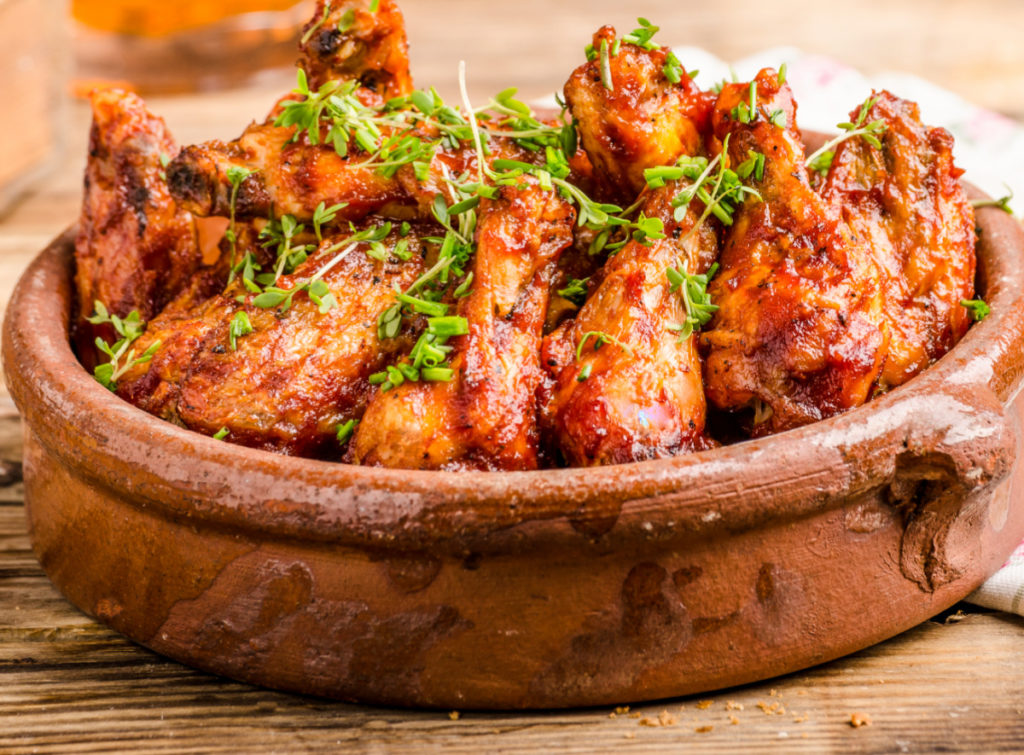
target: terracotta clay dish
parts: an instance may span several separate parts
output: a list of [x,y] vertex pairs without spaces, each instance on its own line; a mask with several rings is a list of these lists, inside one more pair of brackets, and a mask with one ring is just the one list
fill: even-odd
[[51,580],[81,609],[154,651],[214,673],[282,689],[372,703],[467,708],[530,708],[609,704],[679,695],[748,682],[817,664],[891,637],[955,603],[997,568],[1024,533],[1024,471],[1016,461],[1022,440],[1024,348],[1024,234],[1019,224],[996,209],[978,211],[978,285],[992,311],[945,358],[909,383],[847,414],[774,436],[668,459],[590,469],[454,474],[369,468],[286,457],[220,442],[155,419],[106,391],[80,366],[69,345],[74,232],[66,232],[38,257],[20,281],[6,313],[3,352],[6,381],[25,420],[25,495],[34,549]]

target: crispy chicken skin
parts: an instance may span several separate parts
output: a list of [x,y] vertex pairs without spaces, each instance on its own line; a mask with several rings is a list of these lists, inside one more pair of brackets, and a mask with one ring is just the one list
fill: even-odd
[[75,324],[80,354],[87,360],[92,356],[92,340],[98,335],[110,340],[114,334],[109,325],[92,326],[83,319],[93,314],[95,300],[101,301],[111,313],[123,317],[136,309],[145,321],[154,316],[187,285],[202,262],[192,217],[174,203],[167,189],[162,162],[174,156],[178,150],[162,119],[151,115],[138,95],[107,88],[91,95],[92,117],[83,204],[75,248],[78,307]]
[[[322,278],[337,294],[338,306],[323,314],[304,292],[297,293],[289,312],[256,307],[238,281],[197,308],[173,307],[151,323],[136,347],[139,353],[158,339],[162,344],[151,362],[136,366],[119,381],[118,393],[128,401],[156,415],[211,436],[226,427],[231,442],[295,455],[316,456],[336,454],[336,425],[361,415],[371,390],[367,377],[391,361],[393,351],[412,347],[405,335],[382,344],[377,337],[377,316],[393,302],[394,287],[407,288],[423,271],[425,248],[416,229],[406,237],[413,257],[403,262],[393,258],[384,263],[367,256],[365,243],[356,245]],[[326,237],[318,252],[277,284],[285,290],[300,284],[334,258],[324,252],[340,238]],[[236,312],[246,312],[254,332],[238,337],[233,351],[228,330]],[[399,240],[395,231],[384,242],[389,249]]]
[[[578,124],[580,140],[593,166],[603,194],[613,200],[631,202],[645,186],[643,171],[648,168],[672,164],[681,154],[698,155],[714,98],[701,91],[684,71],[678,84],[672,83],[663,72],[668,48],[645,49],[634,44],[621,44],[617,55],[608,57],[613,89],[606,88],[602,81],[599,60],[590,61],[577,68],[571,75],[564,88],[565,101]],[[615,28],[607,25],[594,34],[594,50],[600,50],[603,41],[612,47],[616,37]]]
[[311,89],[315,90],[328,81],[357,79],[362,87],[378,95],[381,103],[391,98],[409,94],[413,88],[409,67],[408,47],[403,16],[394,0],[380,0],[377,11],[370,10],[371,0],[348,0],[330,3],[325,16],[325,0],[318,0],[315,13],[303,29],[303,41],[300,45],[300,67],[306,72]]
[[860,242],[869,244],[880,272],[884,298],[884,318],[890,336],[878,385],[883,390],[902,384],[943,355],[963,336],[969,325],[968,311],[958,302],[974,298],[975,254],[974,211],[958,179],[962,172],[954,166],[952,154],[953,138],[945,129],[922,126],[917,105],[882,91],[867,116],[867,122],[881,120],[887,127],[880,135],[881,150],[862,139],[850,139],[838,147],[822,190],[823,198],[842,213]]
[[856,238],[837,210],[811,189],[791,94],[772,69],[765,69],[756,76],[756,117],[748,124],[734,117],[734,108],[749,99],[749,84],[727,84],[722,88],[713,116],[714,137],[721,143],[729,136],[728,155],[732,165],[740,164],[752,149],[766,156],[763,181],[753,183],[764,201],[748,198],[736,213],[735,222],[725,236],[720,261],[721,271],[708,288],[719,309],[700,341],[707,350],[705,375],[708,399],[721,409],[756,408],[754,435],[780,431],[831,416],[863,403],[869,396],[882,366],[889,333],[883,322],[883,294],[876,265],[865,242]]
[[[606,262],[602,281],[574,319],[566,322],[545,339],[541,360],[553,379],[544,422],[566,462],[574,466],[613,464],[674,455],[709,447],[704,432],[706,408],[695,334],[682,341],[668,326],[685,321],[686,314],[680,293],[671,291],[666,268],[681,267],[691,274],[707,270],[718,249],[714,230],[706,223],[695,229],[699,211],[692,206],[681,222],[674,221],[671,200],[684,187],[673,181],[647,195],[643,210],[647,216],[663,219],[667,238],[647,246],[633,239]],[[604,333],[618,341],[599,346],[593,334],[580,350],[581,358],[576,359],[577,349],[588,333]]]
[[457,313],[468,320],[469,334],[452,338],[451,366],[455,373],[451,382],[407,382],[374,396],[349,448],[350,460],[358,464],[417,469],[533,469],[538,467],[537,390],[542,376],[539,351],[551,277],[560,252],[572,242],[573,209],[554,192],[540,189],[532,179],[524,179],[524,187],[505,186],[495,200],[485,199],[480,202],[471,294],[460,300]]

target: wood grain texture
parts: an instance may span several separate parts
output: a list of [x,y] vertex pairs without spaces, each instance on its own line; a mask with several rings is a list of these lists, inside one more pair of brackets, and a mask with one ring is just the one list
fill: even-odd
[[[956,623],[929,622],[886,643],[837,662],[777,680],[698,698],[664,701],[610,717],[610,710],[565,711],[546,714],[466,714],[453,721],[446,712],[409,711],[352,706],[254,688],[187,669],[134,645],[78,612],[51,587],[31,553],[21,501],[19,424],[8,399],[0,397],[0,752],[407,752],[531,752],[710,751],[845,752],[1022,751],[1024,739],[1024,619],[974,612]],[[529,98],[559,87],[593,29],[607,21],[626,29],[640,13],[664,26],[663,39],[702,46],[730,60],[776,44],[792,44],[834,56],[870,72],[894,68],[918,73],[975,101],[1018,117],[1024,116],[1024,47],[1019,44],[1024,5],[1013,0],[932,3],[927,0],[867,0],[856,4],[756,3],[734,0],[706,3],[650,0],[630,6],[601,0],[554,3],[532,0],[504,4],[441,0],[404,0],[417,78],[454,97],[457,60],[469,63],[471,94],[476,100],[513,83]],[[88,117],[83,104],[71,107],[66,163],[0,221],[0,307],[29,259],[77,215]],[[181,143],[232,136],[271,105],[274,89],[156,99],[151,107],[165,117]],[[869,716],[872,725],[854,728],[848,723],[853,713]]]

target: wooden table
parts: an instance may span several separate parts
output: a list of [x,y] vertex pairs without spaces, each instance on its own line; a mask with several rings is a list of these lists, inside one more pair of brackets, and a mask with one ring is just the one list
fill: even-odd
[[[193,671],[136,646],[78,612],[54,590],[33,558],[25,525],[20,478],[20,423],[8,396],[0,392],[0,752],[293,752],[297,751],[616,752],[627,749],[694,750],[921,752],[932,751],[1022,751],[1024,742],[1024,619],[960,606],[967,614],[948,613],[884,644],[845,659],[781,679],[704,696],[637,706],[628,711],[597,710],[498,714],[407,711],[346,705],[254,688]],[[583,42],[601,19],[631,29],[631,14],[642,12],[665,27],[664,38],[703,45],[731,59],[783,41],[831,54],[870,70],[912,69],[1010,115],[1024,116],[1024,49],[1016,38],[1024,23],[1024,5],[1010,1],[936,4],[920,0],[869,0],[819,12],[790,0],[768,4],[720,0],[714,12],[689,3],[652,0],[625,11],[619,3],[524,0],[502,4],[428,0],[404,0],[419,82],[437,82],[443,95],[454,97],[457,60],[469,61],[471,94],[476,100],[515,82],[527,98],[550,92],[578,60]],[[88,114],[80,102],[70,108],[66,165],[0,221],[0,307],[28,259],[77,214]],[[275,92],[265,90],[153,100],[181,142],[231,137],[270,106]],[[881,29],[900,29],[898,41]],[[871,724],[853,727],[851,716]]]

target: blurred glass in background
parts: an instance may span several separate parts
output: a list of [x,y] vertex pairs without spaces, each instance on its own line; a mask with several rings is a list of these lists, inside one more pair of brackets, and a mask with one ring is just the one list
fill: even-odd
[[7,117],[0,121],[0,216],[8,209],[21,192],[58,163],[64,151],[64,98],[69,59],[67,53],[64,3],[46,0],[0,0],[0,99],[5,105]]
[[97,85],[114,84],[129,87],[143,94],[163,94],[211,90],[250,85],[292,67],[297,57],[296,46],[301,25],[312,15],[313,0],[71,0],[70,8],[73,21],[75,68],[73,91],[81,96]]

